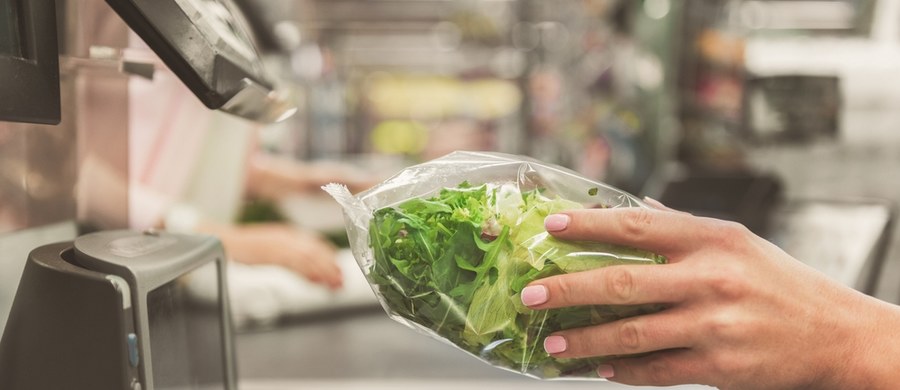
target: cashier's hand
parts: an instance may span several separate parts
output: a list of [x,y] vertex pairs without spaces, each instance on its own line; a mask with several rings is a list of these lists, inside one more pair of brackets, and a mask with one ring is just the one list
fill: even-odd
[[654,210],[633,208],[571,211],[546,218],[546,229],[560,239],[601,241],[647,249],[668,257],[667,265],[616,266],[536,280],[522,292],[523,302],[535,310],[579,305],[664,303],[667,310],[592,327],[558,331],[545,339],[544,348],[555,357],[568,358],[649,353],[643,357],[615,359],[597,369],[598,374],[613,381],[635,385],[668,385],[696,383],[716,386],[723,389],[859,389],[894,388],[900,379],[900,338],[895,336],[900,326],[898,308],[842,286],[796,260],[739,224],[694,216],[658,207]]
[[301,230],[289,225],[274,223],[264,223],[233,226],[224,231],[217,232],[229,256],[239,262],[250,264],[266,264],[279,265],[287,268],[315,283],[321,284],[332,289],[339,289],[343,283],[340,269],[336,262],[336,249],[328,242],[315,233]]

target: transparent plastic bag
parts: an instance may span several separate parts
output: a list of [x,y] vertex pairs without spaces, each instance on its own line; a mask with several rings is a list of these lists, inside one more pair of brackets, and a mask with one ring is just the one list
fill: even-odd
[[554,331],[589,326],[659,310],[657,305],[625,306],[588,306],[534,311],[521,304],[519,292],[531,281],[558,274],[582,271],[617,264],[664,264],[665,258],[646,251],[595,242],[565,242],[548,235],[542,223],[547,214],[578,208],[646,207],[640,200],[620,190],[579,176],[576,172],[528,158],[498,153],[457,152],[404,170],[380,184],[355,196],[336,183],[324,187],[343,207],[348,235],[354,255],[386,312],[394,320],[461,349],[494,366],[538,378],[596,378],[595,367],[609,357],[577,359],[556,359],[543,350],[543,339]]

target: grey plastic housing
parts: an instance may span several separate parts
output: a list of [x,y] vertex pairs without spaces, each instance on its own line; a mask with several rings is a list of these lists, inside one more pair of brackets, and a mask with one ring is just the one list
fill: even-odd
[[110,6],[147,44],[199,99],[209,109],[218,109],[251,120],[264,123],[278,122],[294,114],[298,109],[288,93],[276,89],[265,69],[240,9],[230,0],[219,0],[213,3],[222,10],[226,10],[232,24],[220,29],[222,18],[194,7],[205,2],[193,0],[105,0]]
[[[219,298],[218,308],[222,337],[222,368],[224,389],[236,389],[232,328],[225,276],[226,259],[219,240],[208,236],[183,235],[158,232],[111,231],[85,235],[72,242],[47,245],[33,250],[29,256],[0,345],[0,390],[57,389],[87,390],[104,389],[154,389],[147,298],[151,291],[193,270],[210,263],[216,263]],[[138,365],[130,365],[127,338],[132,333],[137,336]]]

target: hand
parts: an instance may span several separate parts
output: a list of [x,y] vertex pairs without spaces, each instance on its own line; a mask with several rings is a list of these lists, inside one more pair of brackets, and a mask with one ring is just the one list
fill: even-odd
[[303,231],[285,224],[251,224],[231,227],[214,233],[221,238],[227,254],[234,260],[249,264],[270,264],[283,266],[312,281],[334,289],[340,288],[342,284],[341,270],[335,262],[336,248],[314,233]]
[[900,323],[898,308],[844,287],[796,260],[739,224],[664,210],[627,208],[599,210],[577,210],[547,217],[546,229],[560,239],[602,241],[651,250],[669,258],[666,265],[616,266],[536,280],[522,292],[523,302],[535,310],[579,305],[663,303],[668,308],[660,312],[581,329],[560,330],[545,339],[545,347],[554,357],[567,358],[650,353],[642,357],[615,359],[597,369],[599,375],[621,383],[640,385],[710,384],[724,389],[781,388],[845,389],[856,388],[895,388],[900,381],[900,342],[896,336]]

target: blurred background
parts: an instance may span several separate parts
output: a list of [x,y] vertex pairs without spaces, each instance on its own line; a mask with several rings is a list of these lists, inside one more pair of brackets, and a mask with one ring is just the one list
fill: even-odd
[[[189,175],[180,159],[162,164],[164,174],[147,169],[145,159],[166,158],[164,142],[205,144],[202,137],[252,146],[265,157],[315,167],[342,167],[362,189],[408,166],[458,150],[487,150],[526,155],[568,167],[586,176],[693,213],[740,221],[798,258],[846,284],[890,302],[900,302],[900,234],[892,229],[900,182],[900,0],[544,0],[233,0],[245,17],[265,66],[298,105],[298,113],[282,122],[266,126],[237,121],[217,113],[198,126],[188,103],[167,99],[139,73],[142,63],[156,69],[155,87],[175,78],[102,2],[58,0],[63,119],[60,128],[0,122],[0,320],[1,329],[28,249],[93,230],[153,225],[142,219],[148,197],[137,185],[177,186],[178,195],[162,204],[194,204],[193,211],[218,210],[224,187],[238,187],[253,176],[230,176],[220,167],[245,161],[223,151],[173,152],[210,157]],[[265,294],[271,306],[262,312],[239,291],[235,309],[248,317],[237,342],[241,378],[258,379],[411,378],[516,379],[387,321],[345,250],[337,253],[345,264],[345,296],[303,285]],[[209,217],[224,223],[280,222],[325,235],[336,247],[346,246],[339,207],[316,190],[282,196],[232,196],[236,209]],[[178,141],[159,141],[157,135],[166,128],[178,128]],[[236,128],[251,128],[253,140],[223,135]],[[252,276],[238,276],[237,288],[253,285]],[[171,121],[152,125],[150,136],[141,127],[160,117]],[[184,212],[164,212],[173,227]],[[348,176],[331,175],[322,181],[341,181]],[[168,101],[172,106],[139,112]],[[203,137],[190,129],[209,128]]]
[[[455,150],[491,150],[526,155],[562,165],[633,193],[658,198],[669,206],[701,214],[736,220],[785,247],[798,258],[814,262],[873,294],[878,289],[888,300],[900,299],[900,275],[880,262],[888,254],[894,203],[900,196],[896,170],[900,141],[896,118],[900,104],[900,85],[892,85],[900,71],[900,7],[896,0],[830,1],[581,0],[541,1],[400,1],[335,0],[295,2],[246,1],[251,13],[265,24],[266,48],[276,51],[270,64],[293,81],[296,94],[303,103],[300,114],[281,125],[263,129],[263,145],[269,152],[312,161],[340,160],[388,170],[434,158]],[[864,261],[850,258],[871,256],[878,271],[860,270]]]

